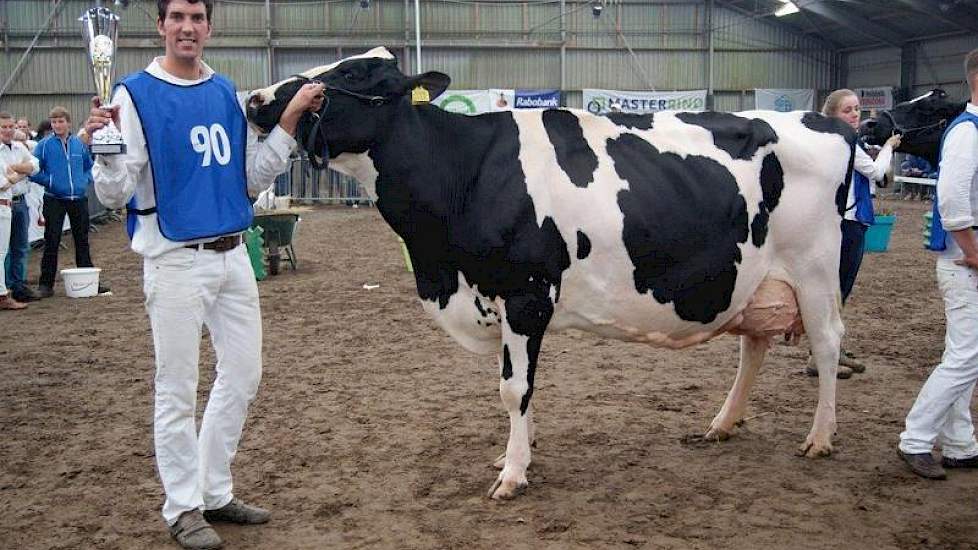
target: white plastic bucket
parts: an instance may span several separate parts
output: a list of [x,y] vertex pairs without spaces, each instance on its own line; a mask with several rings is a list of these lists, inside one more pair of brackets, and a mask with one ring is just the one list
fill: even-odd
[[287,195],[283,196],[276,196],[274,200],[274,209],[279,210],[284,210],[290,208],[291,196]]
[[65,286],[66,296],[73,298],[92,297],[97,295],[98,292],[100,268],[92,267],[85,268],[73,268],[60,270]]

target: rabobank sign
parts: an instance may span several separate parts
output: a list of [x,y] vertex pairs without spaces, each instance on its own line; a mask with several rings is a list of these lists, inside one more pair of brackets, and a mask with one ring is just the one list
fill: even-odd
[[517,90],[515,94],[515,107],[522,109],[553,108],[560,107],[560,92],[557,90]]

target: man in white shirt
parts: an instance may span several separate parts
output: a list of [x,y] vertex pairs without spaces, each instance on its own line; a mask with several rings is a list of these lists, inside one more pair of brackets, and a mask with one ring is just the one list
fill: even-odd
[[[938,282],[945,303],[946,325],[945,348],[942,360],[922,388],[906,420],[906,430],[900,435],[899,454],[914,473],[929,479],[945,479],[945,468],[978,468],[978,443],[975,439],[970,404],[978,376],[978,238],[975,230],[978,225],[978,48],[966,56],[965,69],[971,95],[965,111],[950,124],[942,139],[940,169],[937,186],[937,203],[940,221],[947,234],[936,268]],[[943,451],[941,464],[932,456],[932,449],[939,442]]]
[[[266,189],[288,166],[298,120],[307,111],[318,111],[324,98],[322,84],[306,84],[294,97],[263,144],[248,125],[232,84],[202,62],[203,48],[211,34],[212,0],[158,0],[157,30],[165,42],[165,56],[156,58],[145,70],[123,78],[114,95],[111,109],[101,109],[96,101],[85,126],[85,141],[112,118],[122,133],[128,150],[121,155],[100,155],[93,169],[97,196],[109,209],[128,205],[127,224],[133,250],[144,257],[144,290],[156,355],[154,434],[157,466],[166,495],[162,513],[172,535],[183,548],[201,549],[218,548],[223,542],[208,522],[263,523],[270,519],[269,511],[244,503],[232,495],[231,467],[251,400],[256,396],[261,374],[262,331],[257,285],[240,233],[251,224],[252,208],[248,197]],[[198,433],[194,422],[201,325],[207,325],[218,359],[214,382]]]
[[[33,295],[23,278],[14,276],[22,274],[22,263],[26,256],[27,206],[24,200],[24,195],[28,188],[29,182],[26,177],[37,173],[39,168],[38,160],[20,143],[13,140],[15,129],[15,121],[10,113],[0,112],[0,310],[24,309],[27,305],[17,298],[25,299],[25,294]],[[13,245],[10,261],[12,275],[9,281],[5,275],[7,271],[4,266],[8,249]]]

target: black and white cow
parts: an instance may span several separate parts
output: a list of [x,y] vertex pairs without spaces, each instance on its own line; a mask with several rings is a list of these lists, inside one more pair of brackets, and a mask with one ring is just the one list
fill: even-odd
[[[321,127],[331,166],[376,189],[378,211],[409,247],[423,308],[464,347],[477,353],[498,354],[501,399],[510,417],[510,435],[491,497],[510,498],[526,486],[533,430],[530,405],[538,356],[546,330],[577,328],[614,338],[676,348],[694,345],[726,331],[742,334],[740,365],[734,385],[705,437],[725,439],[744,414],[747,396],[773,335],[799,331],[798,310],[819,368],[819,398],[813,425],[800,451],[810,457],[830,454],[835,427],[835,372],[843,328],[839,310],[840,198],[844,200],[856,134],[840,122],[812,113],[747,112],[738,114],[675,112],[601,117],[570,109],[515,111],[468,117],[410,102],[411,89],[423,85],[435,97],[447,88],[450,79],[439,72],[405,77],[388,51],[380,48],[305,73],[326,83],[328,99]],[[303,79],[292,78],[251,95],[249,118],[267,132]]]
[[950,99],[943,89],[935,89],[912,100],[898,104],[891,111],[882,111],[876,118],[868,119],[862,123],[859,134],[868,144],[881,145],[894,133],[901,134],[901,143],[896,151],[923,157],[934,167],[938,167],[938,153],[940,141],[947,126],[965,109],[967,101],[956,102]]

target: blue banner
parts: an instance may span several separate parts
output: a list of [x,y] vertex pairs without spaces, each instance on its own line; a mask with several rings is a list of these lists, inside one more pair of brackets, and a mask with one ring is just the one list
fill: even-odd
[[516,90],[515,95],[515,108],[520,109],[555,108],[560,107],[560,90],[548,89],[550,90]]

